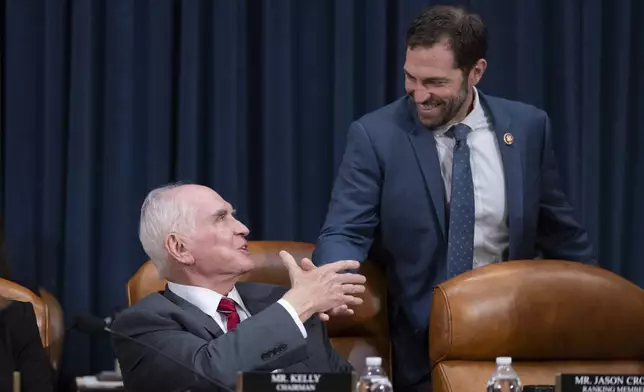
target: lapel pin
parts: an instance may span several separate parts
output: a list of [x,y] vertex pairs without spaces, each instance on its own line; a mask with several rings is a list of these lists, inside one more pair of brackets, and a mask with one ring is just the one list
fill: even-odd
[[506,145],[511,145],[513,144],[514,138],[512,134],[510,133],[505,133],[503,137],[504,141]]

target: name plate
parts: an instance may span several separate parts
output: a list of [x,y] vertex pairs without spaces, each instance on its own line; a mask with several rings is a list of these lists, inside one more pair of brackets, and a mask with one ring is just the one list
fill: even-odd
[[351,392],[355,390],[356,380],[355,373],[280,373],[258,372],[247,372],[239,375],[237,385],[237,392],[265,392],[274,391],[278,392],[293,391],[339,392]]
[[562,374],[557,377],[557,390],[563,392],[644,392],[644,375],[625,375],[603,374]]

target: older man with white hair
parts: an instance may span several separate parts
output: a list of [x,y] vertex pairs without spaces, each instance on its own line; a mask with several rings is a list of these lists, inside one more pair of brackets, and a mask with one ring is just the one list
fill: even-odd
[[[353,368],[336,353],[329,343],[325,326],[316,315],[362,303],[361,299],[353,295],[364,291],[365,276],[342,273],[359,267],[357,262],[343,261],[316,268],[305,258],[300,267],[289,253],[282,251],[280,255],[289,272],[292,284],[291,289],[262,283],[238,282],[238,278],[254,267],[247,245],[248,228],[235,218],[233,207],[212,189],[197,185],[170,185],[152,191],[144,201],[141,212],[140,239],[145,250],[161,274],[168,282],[164,291],[153,293],[117,316],[112,326],[114,330],[147,343],[203,375],[233,389],[238,371],[273,371],[279,369],[289,372],[350,372]],[[158,392],[203,389],[212,390],[213,386],[203,377],[198,377],[140,345],[126,339],[115,337],[113,342],[122,370],[125,387],[129,390]]]

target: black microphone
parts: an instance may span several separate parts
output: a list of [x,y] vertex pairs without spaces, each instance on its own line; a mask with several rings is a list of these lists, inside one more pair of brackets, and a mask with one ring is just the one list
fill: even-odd
[[235,392],[235,391],[222,383],[197,371],[197,370],[179,361],[158,349],[144,342],[121,333],[110,328],[107,324],[106,320],[94,315],[84,315],[77,317],[74,328],[89,334],[96,334],[106,332],[140,345],[160,355],[193,374],[197,375],[214,385],[228,392]]

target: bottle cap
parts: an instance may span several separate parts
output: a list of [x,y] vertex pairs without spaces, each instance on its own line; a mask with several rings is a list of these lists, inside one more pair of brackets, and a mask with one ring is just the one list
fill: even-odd
[[496,364],[499,365],[510,365],[512,362],[512,358],[510,357],[497,357],[496,360]]
[[367,357],[366,360],[366,365],[369,366],[381,366],[382,362],[382,361],[381,357]]

